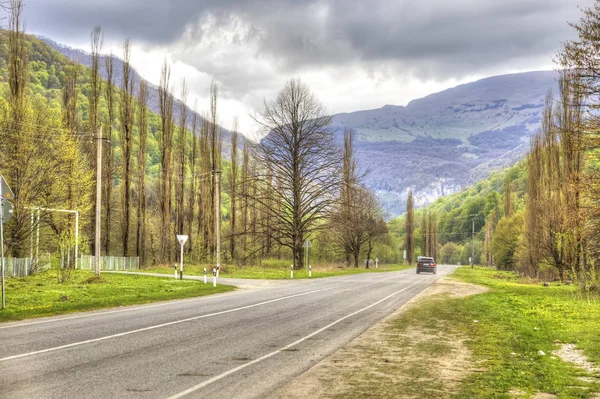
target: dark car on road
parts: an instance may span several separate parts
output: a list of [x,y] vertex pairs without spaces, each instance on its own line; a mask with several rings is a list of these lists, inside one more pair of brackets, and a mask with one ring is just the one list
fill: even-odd
[[420,274],[422,272],[429,272],[435,274],[436,274],[437,268],[436,264],[435,263],[434,258],[430,257],[418,257],[418,261],[416,271],[417,274]]

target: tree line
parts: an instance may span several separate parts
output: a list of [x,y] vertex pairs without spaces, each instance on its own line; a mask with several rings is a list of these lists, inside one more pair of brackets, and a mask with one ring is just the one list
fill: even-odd
[[[223,222],[221,254],[227,262],[246,264],[270,258],[291,259],[296,268],[304,267],[303,246],[306,239],[317,239],[333,251],[333,255],[357,266],[362,255],[367,257],[367,268],[375,247],[387,233],[385,221],[373,194],[362,183],[363,174],[356,171],[352,131],[345,132],[345,145],[338,143],[329,128],[331,117],[309,88],[299,80],[290,80],[272,100],[265,100],[256,118],[264,136],[259,142],[251,142],[236,131],[224,132],[218,124],[219,89],[216,83],[211,84],[208,111],[188,113],[188,88],[184,79],[175,90],[169,63],[165,60],[161,72],[158,93],[159,113],[149,110],[149,85],[143,80],[137,79],[130,62],[131,43],[125,39],[121,60],[122,70],[116,70],[115,56],[102,54],[103,34],[101,27],[95,27],[90,34],[91,67],[86,68],[74,61],[65,61],[59,80],[61,95],[58,103],[32,86],[32,72],[29,67],[30,40],[23,29],[23,1],[11,0],[8,29],[4,32],[7,75],[6,95],[1,99],[0,132],[1,138],[0,169],[16,193],[15,217],[7,226],[7,246],[12,257],[26,257],[32,252],[32,234],[40,225],[43,233],[42,245],[49,249],[56,248],[61,236],[61,248],[72,255],[74,217],[53,213],[50,209],[79,209],[82,233],[79,238],[83,252],[94,253],[96,145],[102,144],[102,172],[101,255],[138,256],[142,265],[165,264],[175,261],[178,253],[175,234],[186,234],[191,238],[185,254],[191,262],[213,262],[216,250],[216,220]],[[224,133],[230,137],[229,152],[224,151]],[[32,208],[41,215],[31,219]],[[222,194],[222,201],[217,203],[217,191]],[[325,229],[335,234],[322,235]]]
[[[547,92],[539,131],[531,138],[529,155],[522,162],[500,174],[495,174],[462,193],[437,201],[428,208],[432,212],[441,211],[439,251],[443,261],[457,261],[468,247],[470,222],[475,225],[475,262],[507,270],[515,270],[520,274],[534,279],[575,281],[583,292],[596,293],[600,290],[600,237],[598,233],[600,217],[600,164],[598,160],[600,117],[598,113],[600,89],[600,57],[597,50],[600,42],[596,33],[600,27],[600,2],[596,2],[593,7],[585,9],[579,22],[571,25],[577,32],[578,38],[565,42],[555,58],[559,70],[558,93]],[[409,209],[406,218],[406,232],[411,231],[412,215]],[[414,248],[411,239],[407,236],[406,248]],[[421,225],[428,226],[424,215]]]

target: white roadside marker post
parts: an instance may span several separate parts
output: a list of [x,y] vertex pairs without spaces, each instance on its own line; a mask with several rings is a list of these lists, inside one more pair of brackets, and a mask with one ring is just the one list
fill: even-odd
[[378,269],[378,266],[379,260],[377,257],[375,260],[376,269]]
[[309,268],[308,266],[309,270],[309,278],[312,277],[312,268],[309,264]]
[[208,269],[204,268],[204,284],[207,284],[207,270]]
[[215,268],[213,268],[213,287],[216,287],[217,281],[217,272]]
[[290,268],[290,278],[293,279],[293,265],[291,265]]

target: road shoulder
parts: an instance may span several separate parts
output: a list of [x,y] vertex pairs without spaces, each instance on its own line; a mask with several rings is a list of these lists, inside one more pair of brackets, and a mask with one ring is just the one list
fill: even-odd
[[[451,391],[465,375],[476,368],[472,363],[470,352],[464,344],[464,337],[454,336],[443,336],[433,329],[414,328],[398,330],[397,325],[402,322],[407,312],[425,301],[442,301],[446,299],[462,298],[487,291],[487,288],[457,281],[446,276],[424,290],[392,314],[366,331],[347,345],[273,393],[270,398],[343,397],[367,397],[371,396],[396,397],[419,397],[423,392],[411,392],[412,381],[418,379],[422,387],[423,380],[435,375],[430,382],[432,390],[438,393]],[[436,359],[426,363],[422,361],[424,355],[430,355]],[[375,385],[377,392],[372,390]]]

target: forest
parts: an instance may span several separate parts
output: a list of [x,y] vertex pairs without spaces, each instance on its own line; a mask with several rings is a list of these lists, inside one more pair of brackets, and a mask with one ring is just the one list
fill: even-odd
[[[579,40],[566,42],[556,58],[560,68],[559,93],[548,92],[545,100],[541,128],[531,139],[530,152],[524,160],[503,172],[492,174],[489,178],[462,192],[436,201],[424,211],[424,215],[440,215],[437,234],[439,239],[438,247],[428,251],[439,251],[439,259],[445,263],[468,262],[470,257],[476,263],[512,271],[535,280],[575,282],[583,292],[596,294],[600,288],[598,226],[599,206],[598,121],[597,105],[599,60],[594,49],[598,42],[594,35],[600,23],[600,5],[587,11],[578,25],[574,25],[579,35]],[[414,236],[413,208],[409,205],[406,215],[392,224],[393,231],[404,237],[406,247],[411,249]],[[421,229],[430,225],[424,216]]]
[[[307,238],[314,242],[312,253],[314,261],[335,262],[357,267],[377,256],[384,262],[398,262],[399,247],[388,240],[386,223],[374,196],[364,185],[364,174],[356,164],[351,131],[346,132],[343,152],[327,127],[332,119],[307,85],[297,79],[288,81],[274,99],[265,99],[258,121],[263,131],[263,140],[254,143],[236,131],[225,134],[219,123],[219,84],[212,82],[209,104],[194,104],[194,112],[189,112],[187,81],[174,82],[168,61],[164,60],[158,90],[159,113],[148,109],[149,83],[138,78],[130,63],[131,43],[126,39],[120,57],[123,70],[115,70],[115,56],[103,54],[103,28],[93,27],[90,34],[91,68],[66,58],[23,29],[24,2],[12,0],[7,29],[0,31],[1,51],[0,78],[0,171],[14,192],[14,218],[5,225],[5,242],[10,258],[34,257],[31,273],[36,272],[37,253],[49,252],[60,255],[62,268],[75,269],[75,246],[81,254],[95,254],[97,183],[101,184],[100,255],[138,257],[142,267],[171,264],[180,256],[176,233],[190,236],[185,249],[185,262],[211,264],[220,261],[240,265],[260,264],[269,260],[286,260],[299,269],[305,265],[302,246]],[[79,236],[74,235],[75,214],[57,213],[55,209],[79,211]]]

